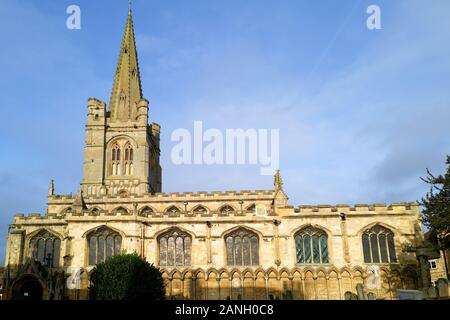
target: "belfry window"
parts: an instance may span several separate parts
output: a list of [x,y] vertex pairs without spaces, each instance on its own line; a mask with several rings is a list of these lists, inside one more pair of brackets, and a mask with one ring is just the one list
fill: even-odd
[[240,228],[226,235],[225,239],[227,258],[227,266],[255,266],[259,265],[259,239],[257,234],[251,231],[244,228]]
[[121,173],[121,168],[120,164],[121,156],[121,151],[119,145],[115,144],[112,149],[112,174],[115,175],[120,175]]
[[396,263],[397,261],[394,238],[394,233],[390,230],[380,225],[375,225],[375,226],[365,231],[362,236],[362,241],[364,261],[366,263]]
[[125,175],[132,175],[133,173],[133,150],[130,144],[127,144],[125,147],[125,156],[124,169]]
[[43,230],[33,237],[30,242],[31,256],[33,259],[40,262],[44,265],[48,267],[59,267],[60,253],[61,241],[59,238],[45,230]]
[[328,247],[327,234],[323,230],[309,226],[297,232],[294,237],[295,241],[296,249],[296,260],[297,264],[325,264],[329,263]]
[[171,267],[176,266],[189,266],[191,263],[191,244],[192,240],[189,234],[180,230],[178,228],[174,228],[163,234],[158,238],[159,250],[159,266],[167,266]]
[[111,151],[111,163],[110,170],[111,174],[115,176],[126,175],[133,175],[134,171],[134,164],[133,160],[134,156],[134,151],[130,143],[126,139],[122,139],[113,144]]
[[116,232],[108,228],[104,227],[97,230],[90,234],[88,238],[89,248],[89,265],[95,265],[104,262],[108,258],[121,253],[122,237]]

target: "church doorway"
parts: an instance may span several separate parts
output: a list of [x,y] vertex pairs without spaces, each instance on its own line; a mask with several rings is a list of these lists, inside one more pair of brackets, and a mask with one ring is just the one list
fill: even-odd
[[43,288],[41,284],[35,277],[31,276],[26,276],[21,279],[17,281],[14,285],[12,289],[12,300],[42,300],[43,296]]

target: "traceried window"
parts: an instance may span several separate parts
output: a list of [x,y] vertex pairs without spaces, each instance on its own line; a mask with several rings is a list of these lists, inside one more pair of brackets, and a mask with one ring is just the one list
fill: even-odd
[[111,161],[112,167],[112,175],[120,175],[121,173],[121,168],[120,164],[121,160],[121,152],[120,148],[118,144],[115,144],[112,148],[111,152],[112,162]]
[[125,147],[125,155],[124,169],[125,175],[132,175],[133,173],[133,149],[130,144],[127,144]]
[[234,208],[229,205],[226,205],[220,208],[220,213],[225,214],[229,214],[235,211]]
[[167,211],[168,213],[175,214],[180,212],[179,208],[175,206],[172,206],[168,208]]
[[200,206],[195,207],[193,211],[196,214],[205,214],[207,213],[207,209],[204,207],[200,205]]
[[296,233],[294,237],[295,241],[296,249],[296,260],[297,264],[325,264],[329,263],[328,246],[328,239],[327,235],[323,230],[309,226],[302,229]]
[[173,228],[158,237],[159,251],[159,266],[167,266],[171,267],[176,266],[189,266],[191,263],[191,246],[192,240],[190,235],[182,231],[177,228]]
[[89,265],[95,265],[104,262],[108,258],[121,253],[122,237],[116,232],[106,227],[102,227],[91,233],[88,238],[89,248]]
[[35,260],[40,262],[44,265],[48,267],[59,267],[60,253],[61,241],[59,238],[45,230],[42,230],[30,240],[30,247],[31,257]]
[[115,142],[111,148],[111,159],[110,174],[115,176],[124,175],[133,175],[134,171],[134,152],[133,148],[130,143],[125,139],[120,139]]
[[141,209],[139,214],[142,216],[148,216],[153,214],[154,213],[153,209],[147,206],[142,209]]
[[390,230],[380,225],[375,225],[375,226],[365,231],[362,236],[362,241],[364,260],[365,263],[396,263],[397,261],[394,238],[394,233]]
[[257,234],[251,231],[244,228],[240,228],[224,236],[225,240],[227,257],[227,266],[255,266],[259,265],[259,239]]

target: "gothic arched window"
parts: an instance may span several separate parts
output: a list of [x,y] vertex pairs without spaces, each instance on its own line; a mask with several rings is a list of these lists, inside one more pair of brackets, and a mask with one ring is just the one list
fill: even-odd
[[207,209],[204,207],[200,205],[196,207],[193,210],[194,213],[197,214],[203,214],[207,213]]
[[235,211],[234,208],[229,205],[223,205],[225,206],[221,207],[219,211],[223,214],[227,214],[231,213]]
[[133,149],[129,143],[125,146],[124,167],[124,171],[125,175],[132,175],[133,173],[134,168],[133,167]]
[[30,242],[30,247],[31,257],[35,260],[40,262],[48,267],[59,267],[60,253],[61,241],[59,238],[45,230],[43,230],[33,237]]
[[328,246],[328,239],[327,235],[323,230],[309,226],[298,231],[294,236],[296,248],[296,262],[299,264],[325,264],[329,263]]
[[179,208],[175,206],[173,206],[169,207],[166,211],[167,212],[170,214],[175,214],[180,212],[180,209]]
[[225,238],[227,258],[227,266],[255,266],[259,265],[259,239],[257,234],[251,231],[244,228],[240,228],[226,235]]
[[256,205],[254,204],[252,204],[250,205],[246,208],[247,213],[248,212],[255,212],[256,209]]
[[148,216],[154,213],[153,209],[147,206],[141,209],[139,214],[142,216]]
[[121,152],[120,148],[118,144],[116,144],[112,147],[111,152],[111,157],[112,171],[112,175],[120,175],[121,173],[121,165],[120,167],[121,159]]
[[167,266],[171,267],[176,266],[189,266],[191,263],[191,246],[192,240],[190,235],[182,231],[177,228],[173,228],[158,237],[159,251],[159,266]]
[[122,238],[117,232],[105,227],[103,227],[96,230],[90,234],[88,238],[89,248],[89,265],[95,265],[104,262],[108,258],[121,253]]
[[390,230],[380,225],[376,225],[371,228],[365,231],[362,236],[362,241],[364,261],[366,263],[396,263],[397,261],[394,238],[394,233]]

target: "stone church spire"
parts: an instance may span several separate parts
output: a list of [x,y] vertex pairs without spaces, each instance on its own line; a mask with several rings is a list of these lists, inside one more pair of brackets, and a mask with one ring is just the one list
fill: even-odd
[[110,117],[111,121],[120,121],[124,122],[136,120],[138,113],[138,105],[143,97],[139,69],[135,38],[133,26],[132,11],[130,6],[128,11],[128,15],[120,51],[119,58],[114,79],[114,82],[109,105]]

